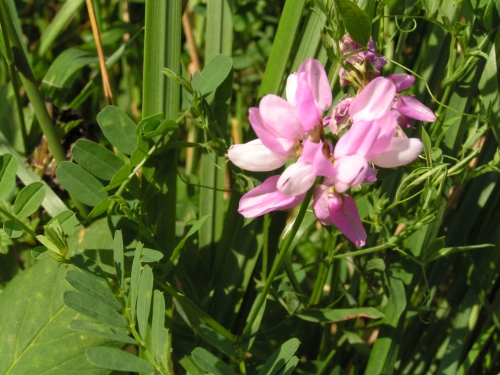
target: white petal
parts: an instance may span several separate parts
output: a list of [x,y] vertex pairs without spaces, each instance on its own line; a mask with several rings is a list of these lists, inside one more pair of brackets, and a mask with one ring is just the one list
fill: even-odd
[[389,146],[385,151],[375,156],[371,160],[375,165],[386,168],[390,168],[408,164],[417,158],[423,149],[423,145],[420,139],[414,138],[406,139],[395,137],[393,137]]
[[[263,145],[259,138],[245,144],[233,145],[228,151],[228,158],[237,166],[249,171],[270,171],[278,168],[284,165],[288,158],[277,154],[273,152]],[[283,140],[288,142],[292,142],[292,146],[294,141]]]

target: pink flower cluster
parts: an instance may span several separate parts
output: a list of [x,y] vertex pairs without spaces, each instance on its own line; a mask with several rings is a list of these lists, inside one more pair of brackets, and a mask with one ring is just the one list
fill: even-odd
[[[332,95],[326,72],[319,61],[311,59],[301,64],[298,72],[289,76],[286,85],[286,100],[274,95],[267,95],[262,99],[258,108],[249,108],[249,120],[255,132],[259,138],[246,144],[234,145],[228,150],[228,157],[236,165],[249,171],[270,171],[283,166],[287,161],[296,159],[295,163],[289,165],[282,174],[270,177],[241,198],[238,211],[246,218],[253,218],[275,210],[290,209],[303,201],[307,191],[313,186],[318,176],[325,178],[314,188],[312,209],[317,218],[325,225],[334,225],[345,234],[348,239],[358,246],[365,245],[366,235],[355,202],[346,192],[349,188],[358,186],[363,183],[375,181],[377,172],[374,166],[388,168],[400,166],[412,162],[423,150],[422,142],[415,138],[407,139],[400,127],[409,125],[409,118],[425,121],[434,121],[435,117],[431,110],[411,96],[398,94],[413,83],[414,77],[404,74],[373,78],[356,96],[341,100],[334,106],[332,115],[324,119],[323,115],[332,105]],[[325,125],[335,134],[339,134],[339,128],[350,126],[334,145],[324,137]],[[356,57],[357,61],[374,57],[366,54]]]

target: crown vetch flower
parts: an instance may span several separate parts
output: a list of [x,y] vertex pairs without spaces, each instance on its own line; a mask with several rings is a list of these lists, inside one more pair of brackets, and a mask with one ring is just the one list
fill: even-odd
[[279,138],[275,140],[280,143],[284,150],[288,150],[288,154],[283,155],[274,152],[265,146],[260,139],[256,139],[247,143],[234,145],[229,148],[227,156],[236,166],[251,171],[270,171],[283,166],[286,162],[288,160],[294,157],[293,147],[296,141]]
[[330,186],[321,184],[316,186],[314,191],[312,209],[316,217],[325,225],[334,225],[351,241],[357,246],[364,246],[367,235],[360,219],[359,213],[355,202],[348,194],[340,194],[333,192]]
[[281,193],[277,188],[277,182],[280,177],[278,174],[267,179],[260,185],[251,190],[240,199],[238,211],[241,214],[246,218],[254,218],[273,211],[290,209],[296,206],[302,202],[306,193],[295,196],[287,196]]

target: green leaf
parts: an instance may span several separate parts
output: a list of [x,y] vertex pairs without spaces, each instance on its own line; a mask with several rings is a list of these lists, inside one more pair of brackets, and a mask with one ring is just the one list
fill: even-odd
[[137,300],[140,280],[141,262],[140,260],[143,247],[142,243],[138,242],[136,248],[134,258],[132,265],[130,284],[129,295],[129,305],[131,310],[130,313],[132,322],[136,322],[136,314]]
[[111,202],[109,198],[106,198],[100,202],[96,205],[94,207],[87,217],[86,221],[89,221],[99,216],[108,210],[109,206],[110,206]]
[[73,265],[77,266],[81,270],[92,275],[99,277],[107,281],[107,277],[104,271],[100,268],[98,264],[83,254],[77,254],[70,258]]
[[124,288],[124,255],[123,242],[122,233],[120,230],[116,230],[114,238],[114,264],[118,281],[121,288]]
[[112,327],[104,324],[96,323],[85,321],[78,320],[74,320],[70,323],[69,328],[77,331],[89,333],[112,340],[117,341],[123,342],[135,345],[138,345],[137,341],[132,338],[115,327]]
[[125,154],[131,155],[137,145],[136,126],[132,120],[120,109],[114,106],[106,106],[97,116],[97,121],[105,136],[112,145]]
[[338,322],[351,319],[355,319],[361,317],[373,319],[377,319],[384,318],[384,314],[378,310],[369,306],[364,308],[338,309],[308,310],[303,310],[296,314],[299,317],[304,320],[314,322]]
[[423,0],[422,2],[428,14],[427,17],[431,17],[436,12],[439,7],[440,2],[437,0]]
[[0,157],[0,197],[4,197],[9,191],[13,184],[15,180],[18,167],[18,163],[17,158],[10,154],[5,154]]
[[153,275],[152,271],[150,267],[146,265],[143,269],[141,273],[138,292],[137,307],[137,319],[139,330],[141,336],[144,340],[146,339],[147,327],[151,306],[153,283]]
[[192,357],[196,363],[204,370],[214,375],[236,375],[236,373],[231,367],[221,360],[203,348],[197,346],[192,353]]
[[49,250],[44,246],[37,246],[31,250],[31,254],[33,258],[38,260],[43,259],[47,256],[46,252]]
[[23,234],[23,227],[19,222],[12,220],[6,220],[4,224],[3,228],[5,232],[9,237],[14,239],[17,238],[21,237]]
[[108,186],[100,190],[103,192],[105,192],[113,189],[119,186],[125,181],[129,178],[130,175],[132,170],[130,163],[125,163],[122,167],[112,178]]
[[39,182],[33,182],[23,188],[17,197],[14,204],[14,214],[21,218],[27,217],[33,213],[39,208],[43,201],[45,197],[45,187],[43,183]]
[[80,313],[96,320],[100,322],[123,328],[127,328],[128,324],[124,316],[119,313],[113,308],[99,299],[90,295],[73,291],[68,291],[64,293],[63,298],[65,304],[72,309]]
[[76,215],[73,211],[69,210],[65,210],[54,217],[49,221],[49,225],[53,222],[57,220],[65,234],[69,234],[71,230],[81,223],[79,221],[76,217]]
[[458,252],[466,251],[471,250],[491,247],[495,247],[495,245],[493,244],[481,244],[479,245],[465,246],[445,247],[428,256],[430,257],[426,258],[425,263],[429,263],[434,261],[442,257]]
[[71,330],[67,327],[77,314],[63,304],[62,299],[63,292],[71,288],[64,278],[68,268],[62,267],[51,259],[39,260],[31,267],[20,273],[10,281],[0,295],[0,331],[3,338],[0,342],[0,374],[17,375],[36,375],[40,374],[55,375],[65,375],[77,373],[89,375],[104,375],[102,370],[94,366],[87,361],[84,354],[89,346],[104,345],[111,341],[96,336]]
[[71,87],[78,73],[81,72],[82,68],[90,64],[98,61],[96,54],[85,50],[74,48],[69,48],[64,51],[53,61],[42,82],[41,88],[45,95],[53,98],[61,94]]
[[157,362],[160,363],[164,349],[167,343],[168,333],[164,330],[165,322],[165,299],[162,292],[158,290],[154,290],[153,295],[153,308],[152,315],[151,332],[152,351],[154,355]]
[[112,152],[98,144],[87,140],[78,140],[72,149],[72,154],[76,162],[86,170],[96,177],[108,181],[123,167],[124,162]]
[[78,270],[70,270],[66,275],[66,279],[74,288],[83,293],[99,300],[103,303],[111,307],[117,311],[121,311],[121,306],[107,281],[101,278],[88,273],[85,273]]
[[43,235],[37,235],[36,239],[49,250],[57,254],[61,255],[61,252],[57,245],[53,243],[50,239]]
[[78,200],[87,205],[91,206],[95,206],[109,196],[104,192],[99,191],[105,187],[97,179],[88,172],[74,163],[66,162],[62,162],[58,167],[56,171],[56,176],[63,187]]
[[[266,307],[266,301],[265,299],[255,319],[252,324],[249,334],[250,338],[244,343],[243,348],[246,351],[250,351],[260,327]],[[261,292],[256,297],[251,309],[250,313],[248,317],[252,316],[254,311],[257,307],[257,303],[259,299]],[[247,322],[248,324],[248,319]]]
[[92,347],[87,350],[87,359],[94,365],[108,369],[120,371],[133,372],[153,372],[154,368],[150,363],[142,359],[127,352],[117,349],[106,347]]
[[287,361],[284,367],[277,375],[291,375],[293,371],[299,362],[299,358],[295,356],[294,356]]
[[372,30],[370,19],[366,13],[361,9],[351,0],[334,0],[335,3],[339,11],[339,14],[344,24],[346,31],[356,43],[363,47],[366,47],[369,41],[371,34],[371,28]]
[[208,343],[216,348],[223,353],[231,357],[237,357],[237,354],[232,344],[222,335],[206,325],[201,324],[195,328],[199,335]]
[[296,351],[300,345],[300,341],[296,338],[292,338],[280,346],[271,356],[265,363],[257,375],[273,375],[277,373],[290,359]]
[[201,79],[198,88],[200,92],[201,96],[207,96],[218,88],[232,71],[232,59],[226,56],[222,55],[217,55],[212,58],[207,64],[204,68],[201,73]]
[[[163,258],[164,254],[160,251],[148,248],[143,248],[142,251],[141,255],[140,260],[142,263],[148,263],[157,262]],[[129,250],[124,253],[125,256],[129,257],[133,257],[135,254],[135,250]]]

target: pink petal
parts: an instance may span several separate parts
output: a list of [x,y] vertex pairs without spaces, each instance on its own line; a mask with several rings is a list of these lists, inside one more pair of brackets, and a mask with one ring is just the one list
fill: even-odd
[[312,91],[307,81],[304,72],[298,74],[297,91],[295,97],[295,104],[296,114],[301,124],[302,128],[305,132],[309,132],[317,125],[321,124],[321,113],[318,109],[315,103]]
[[305,78],[309,87],[310,87],[317,109],[322,113],[328,110],[332,103],[332,95],[328,77],[322,64],[318,60],[310,59],[302,63],[299,68],[298,73],[300,75],[305,72]]
[[329,194],[328,190],[329,186],[323,185],[317,185],[314,190],[313,197],[312,210],[314,214],[319,220],[322,224],[327,225],[332,225],[333,221],[330,216],[328,208],[328,204]]
[[376,141],[373,144],[373,145],[369,151],[365,156],[369,159],[382,152],[388,147],[393,137],[396,130],[398,124],[397,121],[399,114],[396,110],[392,110],[379,119],[373,122],[381,129]]
[[286,98],[288,102],[292,105],[295,105],[295,97],[297,90],[298,81],[297,78],[298,78],[297,73],[292,73],[292,74],[288,76],[286,86]]
[[385,151],[377,155],[373,158],[371,160],[375,165],[386,168],[390,168],[408,164],[417,158],[423,150],[423,145],[420,139],[414,138],[406,139],[395,137],[393,137],[389,146]]
[[352,101],[349,108],[349,113],[355,122],[358,121],[372,121],[378,119],[388,112],[393,102],[396,91],[396,87],[392,81],[383,77],[378,77],[371,81]]
[[421,121],[428,122],[435,122],[436,118],[432,110],[431,110],[416,99],[410,96],[406,95],[400,95],[395,103],[394,108],[404,115],[411,118]]
[[248,192],[240,199],[238,212],[246,218],[253,218],[272,211],[289,209],[299,204],[304,199],[305,194],[297,196],[285,196],[278,191],[276,187],[277,182],[280,176],[276,175],[268,178],[262,184]]
[[262,98],[259,106],[260,114],[268,132],[278,138],[282,138],[298,140],[303,138],[306,133],[302,127],[299,120],[296,115],[294,107],[284,99],[275,95],[267,95]]
[[356,155],[345,156],[336,161],[334,165],[334,185],[337,191],[343,193],[351,187],[355,187],[363,183],[368,173],[369,169],[368,163],[364,157]]
[[[264,145],[260,139],[257,139],[245,144],[232,145],[228,151],[228,158],[238,167],[251,171],[270,171],[283,166],[288,159],[288,156],[283,156],[273,152]],[[276,140],[281,143],[284,149],[291,151],[296,141],[281,139]]]
[[335,147],[334,154],[335,160],[348,155],[355,155],[365,156],[370,150],[377,139],[381,129],[377,124],[373,122],[360,121],[354,123],[350,129],[340,138]]
[[330,200],[328,205],[330,216],[335,226],[351,241],[357,246],[364,246],[366,241],[367,236],[359,215],[359,213],[355,202],[348,194],[343,194],[343,199],[339,196],[333,196]]
[[266,128],[258,108],[253,107],[249,109],[249,121],[252,127],[256,134],[262,142],[262,144],[275,153],[283,157],[287,157],[290,151],[283,147],[283,144],[279,141],[277,137],[269,132]]
[[396,92],[400,92],[403,91],[409,87],[415,82],[415,78],[412,76],[405,73],[399,73],[397,74],[392,74],[387,77],[389,79],[396,85]]

